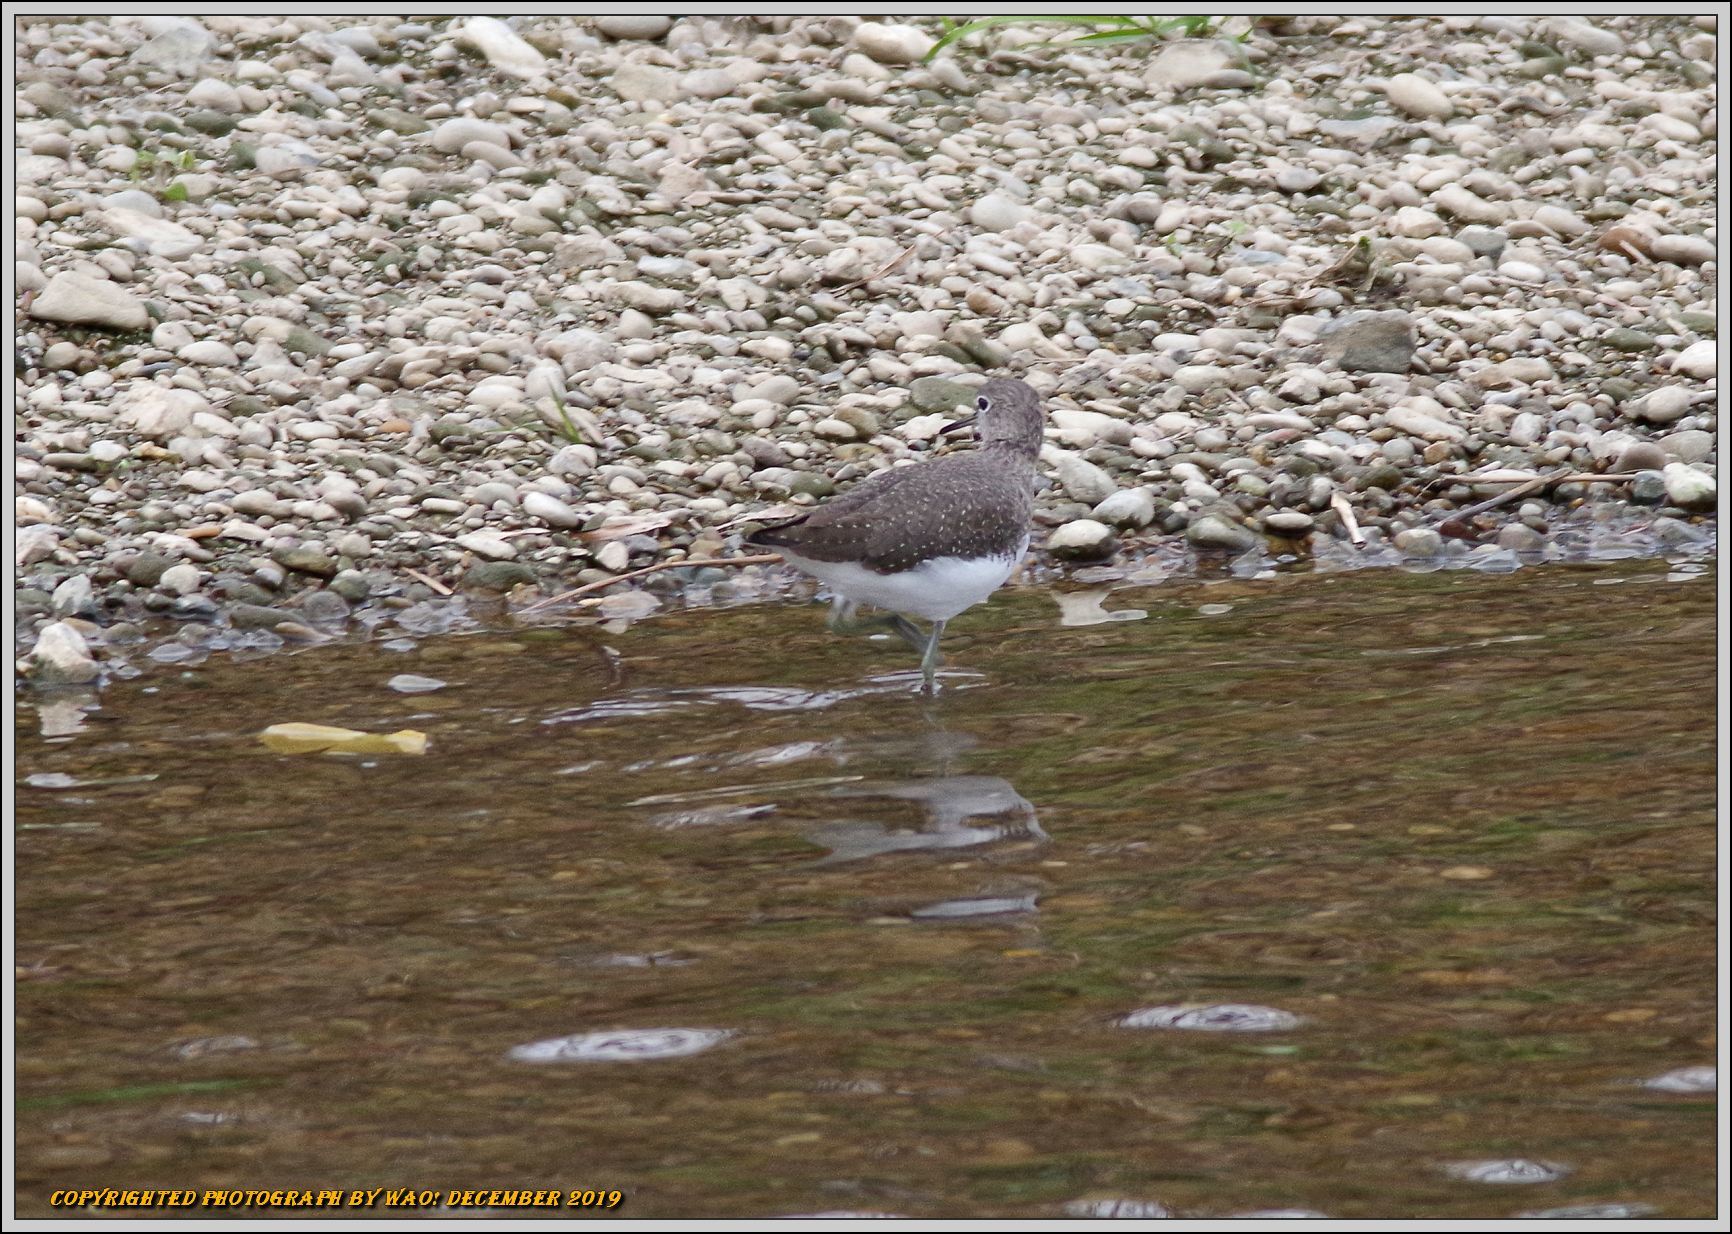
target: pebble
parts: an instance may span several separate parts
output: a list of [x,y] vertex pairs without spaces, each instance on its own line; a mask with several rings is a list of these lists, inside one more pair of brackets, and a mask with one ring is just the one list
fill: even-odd
[[1116,544],[1111,527],[1100,521],[1090,518],[1072,520],[1055,529],[1047,539],[1047,551],[1061,560],[1086,561],[1102,560],[1111,557],[1116,550]]
[[1448,97],[1436,84],[1426,78],[1414,73],[1403,73],[1390,78],[1385,91],[1394,106],[1412,116],[1430,119],[1445,119],[1454,114],[1455,109]]
[[1688,464],[1673,462],[1666,465],[1663,470],[1666,497],[1672,504],[1691,511],[1712,511],[1717,505],[1717,483],[1715,477]]
[[471,17],[460,27],[459,40],[477,49],[492,67],[509,76],[524,79],[535,79],[547,76],[546,58],[534,47],[509,28],[504,22],[492,17]]
[[1154,499],[1150,491],[1144,487],[1116,491],[1100,501],[1093,510],[1094,520],[1122,528],[1142,528],[1153,522],[1155,515]]
[[1689,390],[1680,386],[1666,386],[1652,392],[1637,402],[1631,409],[1632,414],[1642,420],[1656,424],[1668,424],[1676,421],[1688,413],[1692,400]]
[[1354,312],[1330,323],[1318,334],[1324,357],[1350,372],[1371,373],[1407,373],[1416,347],[1413,318],[1402,310]]
[[664,37],[672,27],[674,21],[670,17],[644,14],[617,14],[596,17],[595,24],[600,33],[617,40],[658,40]]
[[67,271],[54,275],[32,301],[28,312],[33,318],[75,325],[93,325],[119,330],[141,330],[149,324],[149,316],[144,304],[130,291],[115,284],[109,280],[75,272]]
[[1206,514],[1190,521],[1186,528],[1186,540],[1198,548],[1223,551],[1236,554],[1245,552],[1258,546],[1262,541],[1255,531],[1217,514]]
[[1310,533],[1314,529],[1315,521],[1311,514],[1297,510],[1278,510],[1271,512],[1264,517],[1264,526],[1271,532],[1291,538],[1301,537]]
[[932,42],[922,30],[908,25],[879,23],[868,21],[861,24],[854,32],[854,42],[870,59],[883,64],[905,65],[919,63],[931,49]]
[[38,635],[31,656],[31,680],[38,685],[64,685],[81,684],[96,680],[101,674],[100,667],[90,653],[88,643],[75,627],[64,621],[55,621],[43,627]]
[[969,218],[974,225],[988,232],[1004,232],[1032,218],[1034,214],[1029,207],[1001,193],[993,193],[985,196],[970,207]]
[[1713,341],[1703,340],[1692,344],[1674,357],[1671,367],[1672,374],[1703,380],[1716,378],[1718,349]]

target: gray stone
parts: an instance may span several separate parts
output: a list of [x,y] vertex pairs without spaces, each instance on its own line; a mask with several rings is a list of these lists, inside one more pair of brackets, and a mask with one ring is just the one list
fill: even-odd
[[138,554],[124,570],[127,581],[140,588],[155,587],[172,563],[169,558],[152,551],[146,551]]
[[1667,494],[1665,478],[1659,470],[1643,470],[1638,473],[1630,483],[1630,500],[1636,504],[1652,506],[1662,504],[1666,499]]
[[1546,547],[1546,537],[1538,531],[1521,523],[1513,523],[1504,527],[1499,531],[1496,542],[1499,547],[1520,553],[1541,553]]
[[973,409],[976,387],[943,377],[929,376],[916,379],[909,388],[910,400],[913,406],[922,413],[950,412],[962,408]]
[[109,280],[69,271],[56,274],[30,304],[29,315],[38,319],[77,325],[94,325],[119,330],[141,330],[148,326],[150,319],[144,304],[131,292]]
[[272,629],[284,622],[296,621],[296,615],[286,610],[249,603],[236,603],[227,610],[230,624],[237,630]]
[[463,576],[462,585],[470,589],[505,592],[521,584],[535,582],[535,574],[529,567],[517,562],[496,560],[479,562],[471,567]]
[[607,37],[617,40],[657,40],[666,35],[673,25],[671,17],[646,14],[617,14],[600,16],[595,19],[596,28]]
[[1673,423],[1688,413],[1692,401],[1690,391],[1680,386],[1668,386],[1653,391],[1644,397],[1630,408],[1631,414],[1642,420],[1657,424]]
[[56,616],[84,616],[93,613],[96,607],[93,587],[88,576],[82,573],[69,575],[52,592],[51,607]]
[[35,684],[47,686],[81,684],[96,680],[101,674],[100,667],[90,653],[88,645],[82,634],[71,623],[53,622],[43,628],[31,653],[31,679]]
[[1443,538],[1435,529],[1421,527],[1404,529],[1396,533],[1393,541],[1396,548],[1411,557],[1420,558],[1429,558],[1439,556],[1443,550]]
[[349,605],[340,595],[328,588],[309,592],[299,603],[301,614],[305,619],[318,625],[339,626],[346,622],[349,616]]
[[1347,371],[1407,374],[1416,346],[1413,317],[1400,309],[1380,312],[1356,312],[1330,323],[1319,335],[1324,356]]
[[1066,523],[1054,530],[1048,538],[1047,549],[1055,557],[1065,560],[1100,560],[1110,557],[1117,548],[1111,528],[1095,519],[1077,519]]
[[306,545],[278,547],[271,552],[272,559],[289,570],[324,577],[332,577],[337,571],[337,564],[323,549]]
[[1261,543],[1261,538],[1255,531],[1220,514],[1208,513],[1192,519],[1186,528],[1186,540],[1195,547],[1238,554],[1256,547]]
[[1263,520],[1265,528],[1272,532],[1290,538],[1295,538],[1309,534],[1314,529],[1314,520],[1311,514],[1298,510],[1276,510],[1266,515]]
[[1706,512],[1715,509],[1717,501],[1717,483],[1714,477],[1689,465],[1681,463],[1669,463],[1663,470],[1666,497],[1672,504],[1694,512]]
[[330,590],[353,604],[364,602],[371,592],[371,586],[365,574],[358,570],[340,570],[332,579],[329,585]]
[[1145,487],[1116,491],[1097,504],[1093,512],[1095,518],[1105,523],[1123,528],[1143,528],[1154,520],[1155,511],[1152,493]]

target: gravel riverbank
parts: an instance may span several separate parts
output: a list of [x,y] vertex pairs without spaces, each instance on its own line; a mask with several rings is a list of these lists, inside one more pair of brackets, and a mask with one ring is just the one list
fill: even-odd
[[[1231,39],[1050,47],[1047,30],[997,29],[922,65],[937,20],[657,18],[25,18],[17,26],[16,326],[18,654],[39,682],[96,680],[157,618],[188,622],[184,643],[269,648],[391,618],[436,629],[464,595],[516,605],[674,556],[728,554],[751,513],[817,501],[851,479],[924,452],[974,382],[1008,370],[1043,390],[1051,417],[1040,522],[1049,560],[1089,563],[1233,557],[1244,570],[1305,555],[1484,566],[1609,551],[1694,552],[1712,543],[1717,467],[1716,29],[1712,18],[1292,18]],[[725,597],[783,585],[756,567],[660,581]],[[1470,509],[1524,478],[1629,476],[1555,483],[1480,515]],[[655,591],[620,590],[607,611],[653,608]]]

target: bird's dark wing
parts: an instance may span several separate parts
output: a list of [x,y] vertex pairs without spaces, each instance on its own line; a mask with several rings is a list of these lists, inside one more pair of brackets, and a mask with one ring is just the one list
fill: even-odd
[[905,570],[931,558],[947,556],[985,556],[1011,552],[1027,530],[1032,513],[1032,485],[1003,485],[1003,475],[978,454],[952,456],[879,473],[799,519],[762,530],[747,540],[756,546],[785,549],[818,561],[853,561],[880,573]]

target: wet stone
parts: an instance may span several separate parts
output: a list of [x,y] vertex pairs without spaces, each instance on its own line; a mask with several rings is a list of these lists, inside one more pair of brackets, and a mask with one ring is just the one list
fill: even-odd
[[1152,1006],[1132,1013],[1119,1020],[1122,1027],[1138,1029],[1161,1029],[1215,1032],[1263,1032],[1284,1031],[1296,1028],[1301,1022],[1298,1016],[1278,1009],[1248,1004]]
[[518,561],[479,561],[464,573],[462,584],[467,589],[504,592],[524,583],[534,583],[536,575],[531,568]]
[[671,1028],[588,1033],[540,1041],[514,1047],[506,1055],[514,1061],[532,1063],[591,1063],[648,1061],[687,1057],[712,1048],[734,1035],[730,1030]]
[[1461,1181],[1497,1185],[1528,1185],[1553,1182],[1571,1173],[1570,1167],[1554,1163],[1524,1159],[1506,1159],[1456,1162],[1444,1166],[1445,1173]]

